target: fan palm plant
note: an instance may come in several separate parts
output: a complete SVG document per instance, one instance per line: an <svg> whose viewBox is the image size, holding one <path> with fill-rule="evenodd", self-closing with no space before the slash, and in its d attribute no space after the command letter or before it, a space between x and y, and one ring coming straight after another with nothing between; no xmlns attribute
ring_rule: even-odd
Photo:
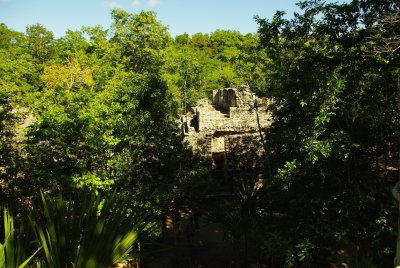
<svg viewBox="0 0 400 268"><path fill-rule="evenodd" d="M232 199L218 206L218 205L213 209L211 209L208 215L210 221L221 223L226 235L230 238L234 244L238 244L243 238L244 252L244 266L248 267L248 249L249 237L251 233L255 228L257 219L262 212L260 201L261 195L261 188L257 186L252 180L248 181L244 181L241 188ZM224 210L224 214L220 212Z"/></svg>
<svg viewBox="0 0 400 268"><path fill-rule="evenodd" d="M71 267L78 268L83 267L87 268L96 267L109 267L114 264L129 258L138 237L138 232L143 226L143 221L137 219L137 214L131 212L127 200L123 201L119 200L114 196L101 200L100 198L93 195L81 204L77 202L67 202L60 197L55 199L47 200L42 194L42 200L44 208L45 223L42 227L38 222L34 222L36 234L43 247L44 257L44 261L48 267L61 268Z"/></svg>

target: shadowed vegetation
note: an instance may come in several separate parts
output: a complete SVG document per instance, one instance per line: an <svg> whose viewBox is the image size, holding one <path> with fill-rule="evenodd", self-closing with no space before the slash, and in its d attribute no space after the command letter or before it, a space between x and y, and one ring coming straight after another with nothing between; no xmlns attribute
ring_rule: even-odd
<svg viewBox="0 0 400 268"><path fill-rule="evenodd" d="M326 3L322 1L303 1L298 4L301 11L290 17L280 10L271 18L254 17L259 29L256 34L243 34L236 31L217 30L208 34L170 36L168 28L159 22L154 12L131 13L118 9L111 11L112 23L108 30L98 26L68 32L59 39L40 24L28 26L25 33L16 32L0 23L0 201L5 209L0 249L0 267L22 267L27 264L48 267L109 267L125 259L142 268L153 263L159 251L172 253L183 266L213 265L211 255L213 249L228 263L243 267L392 267L394 255L399 255L396 264L400 261L400 246L396 249L398 205L392 194L398 197L399 165L400 110L399 1L360 0L341 3ZM272 127L255 133L260 140L238 139L230 156L231 164L221 180L212 169L212 160L194 154L184 141L178 118L189 111L200 98L211 97L212 90L246 84L259 96L267 98L273 118ZM199 212L206 231L196 229L193 244L166 236L187 218ZM220 252L220 245L231 247L227 257ZM167 265L168 254L160 254L159 263ZM213 240L208 239L217 232L226 234ZM230 187L221 187L222 182L230 182Z"/></svg>

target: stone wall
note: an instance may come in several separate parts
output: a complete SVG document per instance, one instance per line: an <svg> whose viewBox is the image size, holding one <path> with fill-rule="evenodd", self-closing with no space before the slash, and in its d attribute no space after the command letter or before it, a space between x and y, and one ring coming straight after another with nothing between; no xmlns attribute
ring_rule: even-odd
<svg viewBox="0 0 400 268"><path fill-rule="evenodd" d="M196 107L193 108L193 112L186 115L182 120L183 127L185 134L185 139L194 151L206 156L212 156L213 153L219 153L223 152L228 153L231 149L234 142L232 137L243 136L248 136L257 137L259 129L257 118L258 113L259 122L262 129L268 128L272 122L272 118L265 102L250 91L249 87L243 86L236 88L228 88L216 90L213 93L212 105L205 99L199 101Z"/></svg>

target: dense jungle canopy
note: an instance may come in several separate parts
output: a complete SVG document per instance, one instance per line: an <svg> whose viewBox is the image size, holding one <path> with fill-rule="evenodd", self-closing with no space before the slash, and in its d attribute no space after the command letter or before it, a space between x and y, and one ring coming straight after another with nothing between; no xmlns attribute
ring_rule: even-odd
<svg viewBox="0 0 400 268"><path fill-rule="evenodd" d="M29 25L24 33L14 31L2 22L0 31L0 201L6 212L0 242L0 267L16 267L34 253L28 265L40 264L44 267L108 267L140 251L144 267L146 263L146 243L152 244L161 233L161 217L174 211L198 210L223 226L228 241L237 247L241 267L392 267L396 251L398 204L391 192L400 178L400 3L396 0L354 0L347 3L327 3L309 0L298 3L302 11L288 19L284 12L278 10L273 18L254 17L259 26L257 34L243 34L237 31L217 30L209 34L180 35L171 37L166 26L162 25L153 11L132 14L119 8L111 11L112 25L107 29L96 26L68 32L59 39L40 24ZM189 111L200 98L211 97L212 90L246 84L259 96L270 99L269 109L274 117L272 127L261 130L265 140L261 167L243 157L243 186L233 190L230 197L211 201L206 198L217 194L209 160L194 154L183 141L179 128L179 116ZM263 179L263 187L254 186L260 176L254 177L257 172ZM13 223L23 235L14 235ZM258 253L250 257L249 249Z"/></svg>

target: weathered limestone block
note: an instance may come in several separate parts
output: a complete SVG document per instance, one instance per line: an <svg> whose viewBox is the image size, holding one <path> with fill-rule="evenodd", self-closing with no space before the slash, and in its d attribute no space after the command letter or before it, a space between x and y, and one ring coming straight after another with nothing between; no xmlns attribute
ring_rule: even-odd
<svg viewBox="0 0 400 268"><path fill-rule="evenodd" d="M221 137L213 137L212 139L211 152L214 153L221 152L225 152L225 137L223 136L219 136Z"/></svg>
<svg viewBox="0 0 400 268"><path fill-rule="evenodd" d="M214 90L212 104L209 104L207 99L203 99L198 102L197 106L193 108L193 113L187 115L186 121L190 123L190 127L186 128L189 132L185 134L186 141L192 146L193 150L203 155L212 155L212 153L223 152L230 149L226 142L228 140L230 144L234 144L233 136L240 137L244 136L249 137L258 135L259 127L263 129L268 128L272 121L271 115L267 110L266 105L263 105L263 101L250 91L249 87L245 86L241 86L237 88L229 88ZM259 125L257 121L258 114Z"/></svg>

